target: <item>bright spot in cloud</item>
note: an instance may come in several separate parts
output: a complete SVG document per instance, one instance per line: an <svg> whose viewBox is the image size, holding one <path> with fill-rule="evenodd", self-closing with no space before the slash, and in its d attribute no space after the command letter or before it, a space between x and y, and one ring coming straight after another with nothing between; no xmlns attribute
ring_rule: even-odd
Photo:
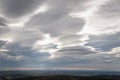
<svg viewBox="0 0 120 80"><path fill-rule="evenodd" d="M36 10L34 14L42 13L46 12L49 8L48 5L44 4L42 5Z"/></svg>

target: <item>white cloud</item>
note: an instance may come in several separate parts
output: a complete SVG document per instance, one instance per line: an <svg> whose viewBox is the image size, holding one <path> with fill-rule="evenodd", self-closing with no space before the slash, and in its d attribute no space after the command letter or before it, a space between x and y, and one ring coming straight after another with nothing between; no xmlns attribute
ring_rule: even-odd
<svg viewBox="0 0 120 80"><path fill-rule="evenodd" d="M86 21L86 24L81 32L78 33L81 34L90 34L94 35L105 34L112 34L118 32L119 32L120 28L119 22L120 23L119 17L120 19L119 15L119 11L120 11L118 7L120 6L116 4L120 3L119 2L118 0L98 0L96 1L92 1L89 5L91 6L85 11L79 12L79 11L75 13L74 12L70 14L70 16L75 17L84 17Z"/></svg>

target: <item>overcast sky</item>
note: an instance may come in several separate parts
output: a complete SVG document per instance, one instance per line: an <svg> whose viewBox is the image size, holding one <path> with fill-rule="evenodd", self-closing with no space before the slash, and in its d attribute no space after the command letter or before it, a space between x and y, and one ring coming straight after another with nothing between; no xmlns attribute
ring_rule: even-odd
<svg viewBox="0 0 120 80"><path fill-rule="evenodd" d="M25 69L69 69L92 70L120 70L120 0L0 0L0 70L13 69L20 69L18 70Z"/></svg>

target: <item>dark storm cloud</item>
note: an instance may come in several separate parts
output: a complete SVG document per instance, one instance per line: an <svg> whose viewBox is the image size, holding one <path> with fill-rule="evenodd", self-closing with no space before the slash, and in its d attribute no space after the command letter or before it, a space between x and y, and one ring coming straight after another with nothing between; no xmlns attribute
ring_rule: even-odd
<svg viewBox="0 0 120 80"><path fill-rule="evenodd" d="M107 34L109 35L105 34L97 36L92 36L91 34L89 41L88 39L88 43L85 45L90 46L91 46L95 48L96 50L109 51L116 47L119 47L120 45L120 35L119 37L120 33L117 33L113 34Z"/></svg>
<svg viewBox="0 0 120 80"><path fill-rule="evenodd" d="M31 12L39 6L42 1L43 3L43 0L1 0L2 8L2 10L3 14L4 14L9 17L13 17L11 18L16 17L20 17L26 15Z"/></svg>

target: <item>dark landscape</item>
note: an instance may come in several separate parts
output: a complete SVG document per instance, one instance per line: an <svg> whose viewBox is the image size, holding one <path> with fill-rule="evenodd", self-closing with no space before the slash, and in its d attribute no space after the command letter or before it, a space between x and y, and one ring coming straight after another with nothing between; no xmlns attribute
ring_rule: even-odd
<svg viewBox="0 0 120 80"><path fill-rule="evenodd" d="M12 79L6 78L8 79L4 78L0 80L120 80L120 76L104 76L106 75L100 76L77 76L63 75L50 75L48 76L33 76L29 77L17 78Z"/></svg>
<svg viewBox="0 0 120 80"><path fill-rule="evenodd" d="M1 71L0 74L0 80L120 80L120 72L110 71L80 71L82 70L78 71L70 71L64 70L60 71L54 70L47 71L41 70L43 71Z"/></svg>

